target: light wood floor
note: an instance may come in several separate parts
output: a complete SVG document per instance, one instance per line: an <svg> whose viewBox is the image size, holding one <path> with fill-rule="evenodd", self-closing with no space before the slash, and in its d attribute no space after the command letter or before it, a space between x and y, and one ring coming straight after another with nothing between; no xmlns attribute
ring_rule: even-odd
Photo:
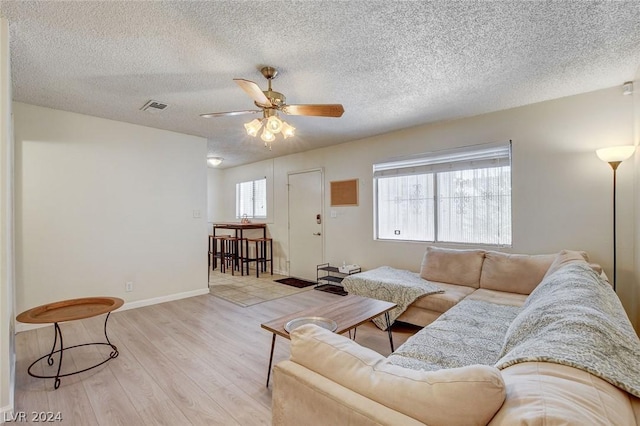
<svg viewBox="0 0 640 426"><path fill-rule="evenodd" d="M59 389L54 391L52 379L38 379L27 375L27 368L32 361L51 350L53 339L53 326L20 333L16 337L16 412L61 412L63 424L92 425L131 425L146 424L189 425L248 425L271 424L271 390L265 387L271 335L260 327L261 323L288 313L334 300L341 297L318 291L309 291L244 308L210 295L205 295L147 307L112 313L108 326L109 336L120 352L119 357L94 370L64 378ZM102 330L104 317L99 317L61 324L65 346L103 340ZM106 353L107 346L89 346L70 350L64 357L64 364L69 370L93 364ZM370 323L358 328L357 341L387 356L390 351L387 334ZM289 340L277 337L274 364L289 356ZM412 327L394 327L394 343L398 346L417 330ZM43 372L47 362L38 363L36 371Z"/></svg>

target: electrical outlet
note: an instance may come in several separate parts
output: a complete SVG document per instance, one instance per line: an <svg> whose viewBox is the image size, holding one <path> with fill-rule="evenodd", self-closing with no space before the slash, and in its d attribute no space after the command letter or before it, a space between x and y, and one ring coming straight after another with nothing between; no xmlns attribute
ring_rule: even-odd
<svg viewBox="0 0 640 426"><path fill-rule="evenodd" d="M199 218L201 217L201 213L200 210L193 210L193 218Z"/></svg>
<svg viewBox="0 0 640 426"><path fill-rule="evenodd" d="M134 285L132 281L129 281L125 283L125 290L126 292L130 292L133 291L133 287Z"/></svg>

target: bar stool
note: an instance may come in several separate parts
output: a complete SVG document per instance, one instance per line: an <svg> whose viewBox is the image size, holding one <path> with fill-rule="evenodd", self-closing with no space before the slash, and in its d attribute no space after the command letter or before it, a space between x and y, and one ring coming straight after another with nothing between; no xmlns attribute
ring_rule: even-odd
<svg viewBox="0 0 640 426"><path fill-rule="evenodd" d="M209 238L209 252L211 257L212 269L217 269L217 259L220 259L220 271L225 274L225 267L226 251L225 249L227 236L216 236L210 235Z"/></svg>
<svg viewBox="0 0 640 426"><path fill-rule="evenodd" d="M214 254L213 249L214 251L214 240L215 242L213 235L209 235L208 244L208 256L207 254L208 260L208 280L210 277L210 273L212 269L213 258Z"/></svg>
<svg viewBox="0 0 640 426"><path fill-rule="evenodd" d="M249 275L249 267L251 262L256 262L256 277L259 277L260 270L265 273L266 269L266 264L270 261L270 272L273 276L272 243L272 238L257 238L251 239L247 238L245 242L245 256L243 260L243 264L246 264L247 275ZM255 246L255 257L250 257L249 244L254 242Z"/></svg>
<svg viewBox="0 0 640 426"><path fill-rule="evenodd" d="M226 259L228 263L231 267L232 275L235 275L235 270L239 269L242 275L244 275L242 267L243 252L242 241L243 239L236 237L231 236L227 236L225 240L226 244Z"/></svg>

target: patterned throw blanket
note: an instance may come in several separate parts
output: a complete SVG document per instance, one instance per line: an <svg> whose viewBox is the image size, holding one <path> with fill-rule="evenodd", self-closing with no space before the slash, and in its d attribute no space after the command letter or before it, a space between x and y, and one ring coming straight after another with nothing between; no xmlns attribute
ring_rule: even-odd
<svg viewBox="0 0 640 426"><path fill-rule="evenodd" d="M347 276L342 282L343 287L351 294L392 302L398 306L389 312L391 324L405 311L410 304L420 297L431 294L444 292L438 286L421 278L418 273L383 266L372 270ZM383 318L379 317L372 320L381 330L386 330L387 326Z"/></svg>
<svg viewBox="0 0 640 426"><path fill-rule="evenodd" d="M605 282L586 264L569 264L548 277L534 290L525 303L521 312L510 325L505 338L500 360L494 365L500 369L522 362L535 361L550 362L569 366L584 370L640 398L640 342L624 312L622 305L610 286Z"/></svg>
<svg viewBox="0 0 640 426"><path fill-rule="evenodd" d="M493 365L499 358L502 347L503 340L509 326L520 311L520 307L509 306L474 300L463 300L443 314L435 321L415 334L388 357L389 363L413 369L420 369L430 371L448 368L454 368L477 364Z"/></svg>
<svg viewBox="0 0 640 426"><path fill-rule="evenodd" d="M609 285L605 282L586 264L566 265L545 279L532 293L522 307L505 306L477 300L463 300L408 340L387 358L389 363L413 369L434 370L476 364L494 365L501 370L517 363L533 361L557 363L586 371L635 396L640 397L640 342L623 310L621 303Z"/></svg>

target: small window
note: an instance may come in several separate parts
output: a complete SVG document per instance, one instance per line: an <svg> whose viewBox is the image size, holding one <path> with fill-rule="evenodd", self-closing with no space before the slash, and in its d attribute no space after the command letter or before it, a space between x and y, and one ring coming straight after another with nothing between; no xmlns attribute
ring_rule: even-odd
<svg viewBox="0 0 640 426"><path fill-rule="evenodd" d="M267 218L266 197L266 178L258 180L236 183L236 218L241 218L245 217L250 218Z"/></svg>
<svg viewBox="0 0 640 426"><path fill-rule="evenodd" d="M423 154L391 160L373 165L375 195L376 239L502 245L511 245L511 143L494 145L481 145Z"/></svg>

